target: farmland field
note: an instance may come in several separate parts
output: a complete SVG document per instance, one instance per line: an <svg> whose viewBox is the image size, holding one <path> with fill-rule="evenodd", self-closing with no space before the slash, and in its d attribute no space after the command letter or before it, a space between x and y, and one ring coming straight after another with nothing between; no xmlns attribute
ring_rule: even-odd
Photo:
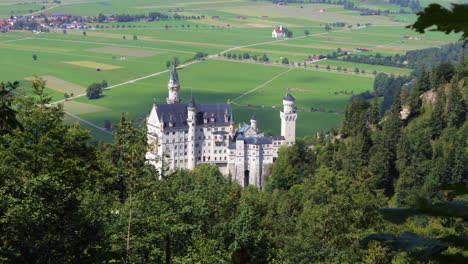
<svg viewBox="0 0 468 264"><path fill-rule="evenodd" d="M405 22L414 21L416 15L361 16L359 11L344 10L340 5L310 4L290 4L286 6L277 6L265 1L231 0L147 0L129 1L123 0L101 1L70 0L60 4L17 4L13 1L0 0L0 17L7 17L18 14L39 13L62 13L96 17L98 13L111 14L144 14L155 11L170 15L176 14L196 17L187 20L143 21L103 23L88 23L89 28L84 30L54 29L46 33L37 33L15 30L0 34L1 76L2 81L20 80L23 90L28 91L32 77L39 76L47 81L47 90L56 102L63 100L65 94L82 95L91 83L106 80L112 89L104 91L104 96L90 101L84 96L65 102L65 110L76 117L67 116L67 122L76 122L91 130L94 139L111 140L111 135L95 127L103 127L106 120L117 123L122 112L138 122L143 121L153 103L164 103L167 95L167 62L177 57L181 64L189 63L179 70L182 98L186 103L192 93L199 103L232 102L235 122L247 121L254 112L257 116L260 128L279 133L279 111L282 97L287 93L294 94L299 111L298 137L339 126L345 105L352 95L372 89L374 71L398 75L411 74L411 69L329 60L317 62L321 67L316 70L314 62L303 67L304 57L326 55L341 50L352 51L357 48L369 48L368 54L379 53L383 55L403 54L407 51L429 47L437 47L458 40L457 34L449 36L432 32L422 35L405 28ZM272 39L271 34L273 28L282 24L294 33L291 39ZM250 59L236 60L215 57L220 53L239 56L248 53ZM346 22L346 27L332 27L330 33L324 30L325 23ZM198 51L210 56L204 61L190 62ZM252 55L269 57L268 64L252 60ZM383 9L400 10L396 5L377 5ZM353 74L355 67L365 70L367 74ZM334 71L338 66L349 69L347 73ZM281 64L282 58L288 58L290 64ZM331 65L332 71L325 71L325 65ZM356 27L370 22L371 27ZM378 4L366 4L371 9ZM410 33L411 39L402 37Z"/></svg>

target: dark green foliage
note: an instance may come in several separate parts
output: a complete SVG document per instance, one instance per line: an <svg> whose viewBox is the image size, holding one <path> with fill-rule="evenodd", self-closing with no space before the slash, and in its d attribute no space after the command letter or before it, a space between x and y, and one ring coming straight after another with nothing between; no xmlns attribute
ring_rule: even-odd
<svg viewBox="0 0 468 264"><path fill-rule="evenodd" d="M18 112L14 109L13 105L15 98L15 92L19 85L19 82L9 83L0 83L0 135L3 135L7 133L16 128L24 129L23 125L19 122L16 116Z"/></svg>
<svg viewBox="0 0 468 264"><path fill-rule="evenodd" d="M93 83L89 85L86 91L86 95L88 98L89 99L96 99L101 97L103 89L107 87L107 82L104 81L100 83Z"/></svg>
<svg viewBox="0 0 468 264"><path fill-rule="evenodd" d="M101 242L102 234L102 224L91 216L86 203L82 198L84 194L91 191L100 175L95 150L87 145L88 133L75 125L70 127L62 123L63 111L59 106L44 107L51 99L43 93L44 83L34 81L36 97L32 98L18 98L14 100L15 106L21 106L16 116L24 127L23 131L16 129L0 137L0 176L0 192L2 196L0 204L0 213L1 217L0 232L2 243L0 250L0 259L2 263L68 263L73 262L94 263L99 260L96 248L106 248Z"/></svg>
<svg viewBox="0 0 468 264"><path fill-rule="evenodd" d="M443 84L450 82L455 73L455 68L452 64L448 63L443 63L433 68L430 75L431 87L436 88L440 85Z"/></svg>
<svg viewBox="0 0 468 264"><path fill-rule="evenodd" d="M278 158L273 168L268 180L267 189L276 189L287 190L296 184L299 184L314 171L315 159L314 155L304 142L298 141L293 147L281 147L278 153Z"/></svg>
<svg viewBox="0 0 468 264"><path fill-rule="evenodd" d="M408 101L408 106L410 107L411 115L415 116L421 113L422 100L420 97L422 94L430 89L430 81L429 72L423 70L419 76L417 81L415 85L412 87Z"/></svg>
<svg viewBox="0 0 468 264"><path fill-rule="evenodd" d="M389 76L386 74L384 73L380 73L376 75L374 82L374 92L375 92L377 96L383 96L385 93L385 89L386 91Z"/></svg>
<svg viewBox="0 0 468 264"><path fill-rule="evenodd" d="M462 39L468 39L468 25L466 19L468 16L468 6L461 4L452 4L452 8L448 9L438 4L431 4L422 11L424 12L418 13L418 19L413 25L407 26L410 28L420 33L424 33L426 29L436 25L436 29L431 29L431 31L440 31L448 34L453 32L456 33L462 32Z"/></svg>
<svg viewBox="0 0 468 264"><path fill-rule="evenodd" d="M458 87L455 84L450 87L447 97L447 103L446 107L447 115L446 113L447 121L447 125L457 128L459 127L465 122L467 113L467 108L466 103Z"/></svg>
<svg viewBox="0 0 468 264"><path fill-rule="evenodd" d="M362 131L366 129L369 115L369 111L371 106L368 101L353 101L347 105L345 112L345 117L343 121L342 130L341 132L346 135L350 135L351 136L359 134Z"/></svg>

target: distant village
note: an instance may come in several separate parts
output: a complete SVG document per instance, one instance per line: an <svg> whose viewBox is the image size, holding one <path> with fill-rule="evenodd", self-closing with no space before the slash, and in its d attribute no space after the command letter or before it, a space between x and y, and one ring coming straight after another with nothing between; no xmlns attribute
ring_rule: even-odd
<svg viewBox="0 0 468 264"><path fill-rule="evenodd" d="M71 15L60 13L54 13L50 14L43 14L23 16L12 16L8 19L0 19L0 29L3 33L13 29L22 30L29 30L39 32L49 31L50 28L71 29L86 29L88 28L84 22L82 16L76 15Z"/></svg>

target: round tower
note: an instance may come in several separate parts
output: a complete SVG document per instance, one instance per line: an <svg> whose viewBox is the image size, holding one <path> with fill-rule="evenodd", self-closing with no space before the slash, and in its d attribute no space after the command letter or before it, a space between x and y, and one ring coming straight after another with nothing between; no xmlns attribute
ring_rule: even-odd
<svg viewBox="0 0 468 264"><path fill-rule="evenodd" d="M250 119L250 125L253 129L257 130L257 122L256 117L254 114Z"/></svg>
<svg viewBox="0 0 468 264"><path fill-rule="evenodd" d="M193 97L192 96L190 102L187 106L187 116L188 134L187 151L188 164L187 169L192 170L196 167L196 148L195 150L196 142L196 106L195 101Z"/></svg>
<svg viewBox="0 0 468 264"><path fill-rule="evenodd" d="M167 104L176 104L181 102L180 96L179 95L180 85L176 67L174 66L171 72L170 77L168 84L168 96L166 100Z"/></svg>
<svg viewBox="0 0 468 264"><path fill-rule="evenodd" d="M288 93L283 99L283 111L280 112L281 124L281 136L283 136L288 144L291 145L295 143L296 130L296 126L297 114L295 108L295 99L292 95Z"/></svg>

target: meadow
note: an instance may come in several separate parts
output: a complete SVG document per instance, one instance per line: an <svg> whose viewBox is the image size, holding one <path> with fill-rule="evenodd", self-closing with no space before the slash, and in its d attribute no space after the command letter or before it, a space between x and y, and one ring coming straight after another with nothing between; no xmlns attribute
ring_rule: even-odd
<svg viewBox="0 0 468 264"><path fill-rule="evenodd" d="M279 111L282 97L288 92L297 98L297 106L303 110L318 109L322 112L299 112L298 135L303 136L338 126L345 106L351 95L372 89L373 76L324 70L325 65L345 67L351 72L356 67L370 73L374 71L392 74L409 74L408 69L329 60L318 62L321 68L317 71L314 64L308 64L305 70L302 65L303 59L308 56L330 54L338 49L351 50L359 47L372 49L367 54L380 53L384 55L402 54L409 50L438 46L455 41L459 36L448 36L432 32L422 35L405 28L405 24L387 16L360 16L358 11L345 10L338 5L308 4L291 4L287 6L277 6L265 1L257 2L245 0L148 0L128 1L124 0L101 1L70 0L43 12L76 14L96 16L98 12L141 14L156 11L170 14L205 16L205 19L117 23L100 23L99 27L82 30L67 30L65 35L61 28L49 33L35 34L23 31L16 31L0 34L1 80L7 81L20 80L23 91L28 91L31 79L36 75L48 80L47 89L55 101L64 100L64 93L82 94L91 83L106 80L110 86L124 84L104 92L103 97L92 101L83 96L65 104L65 111L102 128L106 119L116 124L122 112L138 122L142 122L153 103L164 103L167 95L167 62L177 57L182 64L192 59L197 51L215 55L225 51L234 54L266 55L271 59L269 64L213 58L179 69L182 84L181 95L186 103L192 93L199 103L235 101L232 105L236 122L248 121L252 113L256 114L261 128L279 133ZM0 16L6 17L13 12L28 12L19 10L28 6L15 5L12 1L0 0ZM293 32L293 39L271 39L272 28L283 24ZM93 138L110 141L111 135L78 120L82 126L91 129ZM353 29L333 28L331 32L326 32L323 25L340 21L353 25ZM290 62L301 63L301 68L290 65L270 65L280 62L285 56ZM355 28L358 23L372 23L370 28ZM155 73L163 74L136 81L130 81ZM67 122L77 122L75 118L67 116ZM409 33L414 39L402 38ZM318 12L322 8L326 8L327 12ZM310 36L305 36L305 30L309 31ZM416 17L408 14L407 19ZM251 106L265 106L255 109ZM37 60L31 58L35 53Z"/></svg>

